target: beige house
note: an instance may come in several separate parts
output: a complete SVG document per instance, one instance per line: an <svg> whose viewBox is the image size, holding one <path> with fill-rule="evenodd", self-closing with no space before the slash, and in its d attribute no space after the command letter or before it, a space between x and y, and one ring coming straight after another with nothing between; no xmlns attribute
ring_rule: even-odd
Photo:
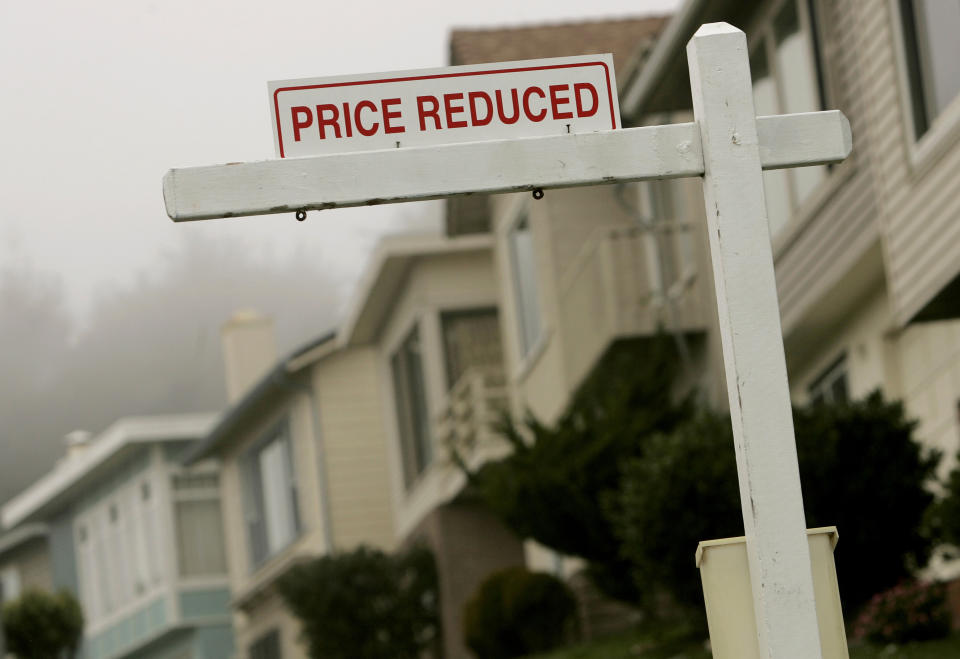
<svg viewBox="0 0 960 659"><path fill-rule="evenodd" d="M851 121L855 148L843 164L765 173L765 186L792 395L797 403L860 397L878 387L890 398L903 398L909 414L920 421L919 437L951 456L960 448L957 414L960 389L960 208L953 193L960 183L960 62L954 39L960 12L953 4L933 0L769 1L752 3L690 0L664 25L651 23L647 34L636 36L631 58L617 58L621 111L627 126L692 120L684 46L700 24L724 19L745 29L748 39L758 115L840 108ZM397 359L416 326L424 343L425 415L433 419L432 451L439 453L452 428L473 438L479 460L498 451L497 440L473 424L504 394L513 413L529 409L547 424L559 416L577 387L615 341L649 339L661 327L674 335L686 354L680 386L696 387L707 404L727 406L700 181L687 180L550 191L538 202L525 193L449 201L446 230L451 243L469 234L490 232L493 302L498 309L503 373L495 379L469 378L460 384L443 377L437 311L428 311L418 323L404 306L444 307L412 289L419 277L408 276L391 313L378 328L383 363ZM453 64L575 53L577 36L604 30L602 24L455 32L450 43ZM405 538L442 502L456 501L457 474L435 462L431 468L405 472L405 490L394 484L399 536ZM527 545L526 563L546 569L557 565L550 555ZM404 445L402 414L393 444ZM394 456L394 473L407 463Z"/></svg>
<svg viewBox="0 0 960 659"><path fill-rule="evenodd" d="M438 568L445 656L449 658L466 656L460 632L463 605L485 575L498 568L523 563L523 545L484 510L458 499L465 485L464 475L450 458L451 445L479 449L465 454L473 463L505 449L491 435L487 427L506 403L498 299L489 233L458 236L410 235L384 240L376 252L337 338L345 348L375 350L379 376L383 385L383 406L390 468L394 522L401 545L424 541L433 551Z"/></svg>
<svg viewBox="0 0 960 659"><path fill-rule="evenodd" d="M954 192L960 184L960 54L954 36L960 27L960 9L955 4L929 0L852 0L841 3L789 0L754 3L689 1L680 9L621 97L622 113L643 122L690 108L683 46L699 24L723 19L744 28L748 37L757 114L768 114L838 108L849 117L854 137L854 153L841 165L769 172L764 175L791 388L796 402L861 396L878 387L890 398L903 398L909 414L920 421L919 436L951 457L958 450L958 402L960 398L960 255L960 205ZM692 204L690 220L702 227L701 210Z"/></svg>
<svg viewBox="0 0 960 659"><path fill-rule="evenodd" d="M547 424L556 419L603 354L617 341L647 341L662 328L673 335L686 356L679 386L695 387L713 407L725 407L726 397L700 183L692 179L552 191L537 202L526 193L449 200L444 236L401 236L380 244L340 329L276 364L261 319L237 318L225 331L228 361L237 360L230 409L196 455L222 456L225 523L232 550L229 564L239 650L264 657L298 656L295 622L283 611L271 583L296 560L364 542L388 548L425 540L435 552L440 572L446 657L467 656L460 639L462 604L492 569L521 562L552 570L562 565L550 552L522 542L462 497L466 480L451 460L450 446L459 446L473 466L506 450L488 427L499 410L531 411ZM453 32L451 64L614 51L625 125L657 124L692 120L684 46L699 24L725 19L747 31L758 115L840 108L852 122L855 152L841 165L766 172L765 184L791 390L797 403L861 396L876 388L904 401L924 440L952 455L957 450L960 361L960 208L953 191L960 183L960 77L954 36L960 29L960 8L937 0L770 0L759 2L687 0L673 18Z"/></svg>
<svg viewBox="0 0 960 659"><path fill-rule="evenodd" d="M284 606L275 588L276 579L297 562L339 550L348 550L362 544L389 550L394 544L394 521L392 513L378 361L374 350L367 348L338 349L334 334L324 335L277 361L271 321L250 312L240 312L225 325L222 332L230 406L212 430L185 460L190 463L215 455L222 461L221 486L225 532L228 540L228 569L237 653L245 658L306 657L306 651L298 641L299 623Z"/></svg>
<svg viewBox="0 0 960 659"><path fill-rule="evenodd" d="M875 389L905 402L908 414L919 420L918 437L947 454L943 469L951 468L960 437L960 206L954 191L960 187L960 58L954 36L960 27L960 8L935 0L853 0L841 3L800 0L754 2L687 0L631 74L618 73L623 123L641 125L692 120L684 45L701 24L723 20L745 29L749 43L757 115L839 108L850 120L854 137L853 155L840 165L766 172L765 185L791 391L796 403L861 397ZM713 406L727 406L699 180L682 180L548 192L541 202L522 194L493 197L490 204L501 308L507 386L514 410L530 408L548 423L563 410L573 390L614 339L649 336L658 322L684 342L690 355L683 382L694 385Z"/></svg>

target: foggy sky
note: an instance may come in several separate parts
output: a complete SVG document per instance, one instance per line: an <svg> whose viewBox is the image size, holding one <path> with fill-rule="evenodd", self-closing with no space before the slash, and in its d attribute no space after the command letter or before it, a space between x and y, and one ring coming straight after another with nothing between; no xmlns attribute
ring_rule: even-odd
<svg viewBox="0 0 960 659"><path fill-rule="evenodd" d="M52 2L0 2L0 354L0 502L48 469L62 452L62 434L80 428L98 432L120 415L221 410L224 402L218 328L237 307L254 307L275 317L281 351L332 328L378 237L387 232L439 227L438 204L411 204L315 212L301 224L288 215L174 224L165 216L160 181L167 168L273 158L267 89L268 80L445 66L450 27L500 26L642 15L676 6L678 0L499 0L482 3L416 1L350 3L169 0L114 0L95 3Z"/></svg>

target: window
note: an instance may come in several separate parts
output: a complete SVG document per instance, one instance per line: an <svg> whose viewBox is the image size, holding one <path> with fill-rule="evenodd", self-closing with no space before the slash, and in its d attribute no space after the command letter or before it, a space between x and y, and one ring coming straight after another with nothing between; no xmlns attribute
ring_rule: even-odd
<svg viewBox="0 0 960 659"><path fill-rule="evenodd" d="M767 21L757 32L751 48L750 66L753 80L754 102L757 115L767 115L817 111L824 109L824 88L822 71L816 48L817 39L815 16L812 10L813 3L800 0L784 0L777 5ZM775 237L789 221L793 211L799 207L826 177L827 167L815 166L763 172L766 202L771 236Z"/></svg>
<svg viewBox="0 0 960 659"><path fill-rule="evenodd" d="M248 452L244 459L243 467L245 474L244 484L245 510L252 567L256 567L291 543L299 535L300 527L296 482L292 458L288 424L284 421L271 429L261 441Z"/></svg>
<svg viewBox="0 0 960 659"><path fill-rule="evenodd" d="M925 134L936 119L960 93L960 47L957 43L957 35L960 31L960 0L900 0L900 9L915 136L917 140Z"/></svg>
<svg viewBox="0 0 960 659"><path fill-rule="evenodd" d="M226 562L217 475L213 473L197 474L181 474L173 477L173 489L179 572L182 577L221 575L226 573Z"/></svg>
<svg viewBox="0 0 960 659"><path fill-rule="evenodd" d="M149 479L139 479L120 486L103 500L82 511L75 522L76 550L80 596L87 617L93 624L143 597L150 597L163 581L163 545L159 528L159 515Z"/></svg>
<svg viewBox="0 0 960 659"><path fill-rule="evenodd" d="M251 644L249 651L249 659L282 659L279 630L274 629L262 636Z"/></svg>
<svg viewBox="0 0 960 659"><path fill-rule="evenodd" d="M0 603L15 599L19 597L21 590L21 584L19 571L16 567L11 566L2 569L0 572Z"/></svg>
<svg viewBox="0 0 960 659"><path fill-rule="evenodd" d="M403 341L391 359L391 363L396 403L405 484L409 487L431 462L433 454L422 362L421 344L418 328L416 326Z"/></svg>
<svg viewBox="0 0 960 659"><path fill-rule="evenodd" d="M444 346L448 390L453 387L467 370L473 367L486 368L501 368L503 363L497 309L481 309L465 311L448 312L441 314L441 324Z"/></svg>
<svg viewBox="0 0 960 659"><path fill-rule="evenodd" d="M832 364L807 388L811 404L830 403L843 403L849 400L846 358L844 354Z"/></svg>
<svg viewBox="0 0 960 659"><path fill-rule="evenodd" d="M516 311L519 322L520 348L522 356L526 356L535 345L541 334L542 326L540 314L533 241L528 219L524 214L510 230L508 236L516 305Z"/></svg>

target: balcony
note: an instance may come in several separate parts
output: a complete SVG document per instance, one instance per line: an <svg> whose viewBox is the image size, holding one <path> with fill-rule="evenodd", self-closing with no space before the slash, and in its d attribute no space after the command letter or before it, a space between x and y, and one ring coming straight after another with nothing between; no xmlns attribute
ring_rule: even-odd
<svg viewBox="0 0 960 659"><path fill-rule="evenodd" d="M692 223L662 222L651 228L638 225L603 226L595 230L559 280L557 321L568 382L573 389L591 369L612 341L622 338L652 336L662 329L666 331L701 332L706 330L711 307L704 289L704 277L699 276L702 250Z"/></svg>
<svg viewBox="0 0 960 659"><path fill-rule="evenodd" d="M454 461L454 451L473 470L486 461L504 455L508 449L507 443L498 437L492 429L504 410L508 409L508 392L502 367L488 367L483 368L471 367L459 378L448 394L446 405L434 420L433 436L437 446L437 454L446 462Z"/></svg>

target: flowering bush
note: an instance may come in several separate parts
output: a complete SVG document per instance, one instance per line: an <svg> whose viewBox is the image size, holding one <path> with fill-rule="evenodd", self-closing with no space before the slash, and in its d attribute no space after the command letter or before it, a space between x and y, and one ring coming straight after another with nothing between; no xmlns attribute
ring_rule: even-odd
<svg viewBox="0 0 960 659"><path fill-rule="evenodd" d="M914 581L902 583L889 590L875 595L863 608L854 625L854 637L877 643L902 643L910 641L925 640L946 636L950 630L950 616L946 601L946 589L944 583L929 583Z"/></svg>

